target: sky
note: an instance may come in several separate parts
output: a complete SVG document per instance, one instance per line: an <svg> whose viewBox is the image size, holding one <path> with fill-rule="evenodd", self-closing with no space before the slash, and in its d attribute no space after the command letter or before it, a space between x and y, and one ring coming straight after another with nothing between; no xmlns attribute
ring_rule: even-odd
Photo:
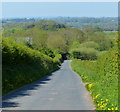
<svg viewBox="0 0 120 112"><path fill-rule="evenodd" d="M1 0L4 2L119 2L119 0Z"/></svg>
<svg viewBox="0 0 120 112"><path fill-rule="evenodd" d="M2 18L14 18L35 17L56 17L60 16L67 17L117 17L118 15L118 2L3 2L2 5Z"/></svg>

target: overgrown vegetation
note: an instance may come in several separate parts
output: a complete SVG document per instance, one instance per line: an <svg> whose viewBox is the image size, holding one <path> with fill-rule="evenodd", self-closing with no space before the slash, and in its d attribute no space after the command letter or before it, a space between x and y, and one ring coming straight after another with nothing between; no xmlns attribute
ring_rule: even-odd
<svg viewBox="0 0 120 112"><path fill-rule="evenodd" d="M55 58L52 58L36 50L34 50L23 45L15 42L12 39L8 38L3 38L2 46L3 68L3 82L2 80L3 94L4 94L12 90L34 81L39 79L44 76L50 73L59 68L60 61L61 57L60 54L55 54L57 55L53 57Z"/></svg>
<svg viewBox="0 0 120 112"><path fill-rule="evenodd" d="M97 108L97 110L111 110L113 111L118 110L118 50L116 46L115 48L113 48L107 52L102 54L98 60L96 61L91 61L85 60L87 61L76 60L72 61L71 65L74 71L78 73L82 78L83 82L88 83L90 83L86 85L87 88L91 93Z"/></svg>

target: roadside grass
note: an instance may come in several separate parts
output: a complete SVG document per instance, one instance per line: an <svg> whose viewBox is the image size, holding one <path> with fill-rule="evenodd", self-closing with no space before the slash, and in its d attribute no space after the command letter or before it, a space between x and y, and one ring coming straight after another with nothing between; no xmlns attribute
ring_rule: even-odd
<svg viewBox="0 0 120 112"><path fill-rule="evenodd" d="M112 49L114 50L109 51L101 56L97 61L91 61L89 60L85 61L77 60L73 60L71 64L73 70L80 75L83 81L84 82L89 83L86 86L86 88L90 91L94 101L96 105L96 110L111 110L113 112L117 110L118 110L118 62L117 57L118 59L118 53L116 49Z"/></svg>

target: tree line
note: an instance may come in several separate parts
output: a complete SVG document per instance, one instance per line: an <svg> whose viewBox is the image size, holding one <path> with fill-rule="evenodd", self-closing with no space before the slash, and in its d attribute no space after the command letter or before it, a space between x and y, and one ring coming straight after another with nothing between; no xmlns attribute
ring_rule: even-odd
<svg viewBox="0 0 120 112"><path fill-rule="evenodd" d="M105 33L101 28L97 27L95 28L91 26L86 26L84 29L72 28L69 27L64 24L60 24L55 22L55 21L46 20L42 20L40 21L22 24L13 24L15 25L11 26L10 23L7 25L11 27L9 28L3 27L3 37L12 37L15 41L25 45L33 49L38 50L43 53L53 57L53 56L51 53L54 51L58 52L62 55L65 56L65 54L70 58L89 59L93 59L93 60L98 58L100 54L108 50L114 46L114 39L117 38L117 32Z"/></svg>

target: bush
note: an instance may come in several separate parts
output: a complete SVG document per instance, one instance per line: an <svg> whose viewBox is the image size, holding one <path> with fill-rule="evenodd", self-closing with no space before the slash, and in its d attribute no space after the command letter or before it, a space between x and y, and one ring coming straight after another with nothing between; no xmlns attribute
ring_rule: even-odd
<svg viewBox="0 0 120 112"><path fill-rule="evenodd" d="M56 57L57 61L57 63L50 57L44 54L39 52L39 51L31 49L21 44L19 44L15 42L9 38L3 38L2 41L2 45L3 69L3 94L4 94L12 90L34 81L37 80L42 77L46 75L59 68L60 61L59 60L60 56L58 56Z"/></svg>
<svg viewBox="0 0 120 112"><path fill-rule="evenodd" d="M84 47L82 48L72 49L70 52L70 53L74 59L75 58L85 60L94 60L98 58L98 51L93 48L88 48Z"/></svg>
<svg viewBox="0 0 120 112"><path fill-rule="evenodd" d="M61 54L56 54L56 55L53 59L54 62L60 64L58 63L62 62L62 58Z"/></svg>
<svg viewBox="0 0 120 112"><path fill-rule="evenodd" d="M55 56L54 51L50 49L46 48L41 48L43 49L39 49L39 51L48 56L52 58L56 57Z"/></svg>
<svg viewBox="0 0 120 112"><path fill-rule="evenodd" d="M100 45L99 47L99 44L93 41L87 41L89 42L85 42L81 44L80 43L80 47L84 47L89 48L99 49Z"/></svg>

